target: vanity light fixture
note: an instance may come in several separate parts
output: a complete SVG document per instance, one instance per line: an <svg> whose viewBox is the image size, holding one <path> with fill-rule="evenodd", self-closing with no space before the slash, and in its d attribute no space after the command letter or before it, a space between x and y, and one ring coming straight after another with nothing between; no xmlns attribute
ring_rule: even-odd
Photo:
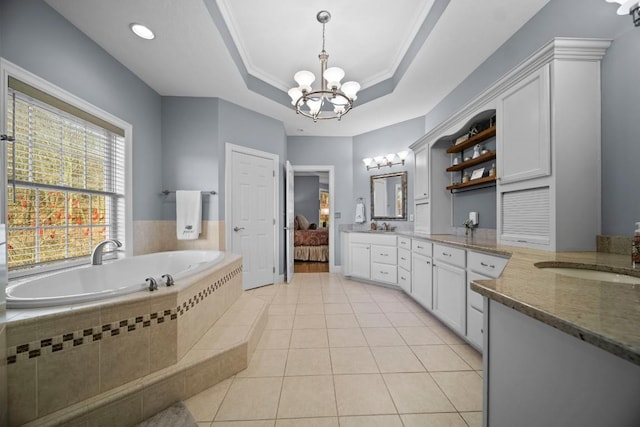
<svg viewBox="0 0 640 427"><path fill-rule="evenodd" d="M409 153L408 151L400 151L402 152L388 154L385 156L377 156L373 158L366 158L362 159L362 160L368 171L375 168L379 169L383 167L390 167L394 165L404 165L407 157ZM395 161L397 156L398 161L393 162Z"/></svg>
<svg viewBox="0 0 640 427"><path fill-rule="evenodd" d="M606 0L607 2L612 3L616 3L621 4L617 11L617 15L631 15L635 26L638 27L640 26L640 4L639 0Z"/></svg>
<svg viewBox="0 0 640 427"><path fill-rule="evenodd" d="M155 35L151 29L144 25L139 23L131 23L130 28L134 34L138 35L137 36L146 40L151 40L155 38Z"/></svg>

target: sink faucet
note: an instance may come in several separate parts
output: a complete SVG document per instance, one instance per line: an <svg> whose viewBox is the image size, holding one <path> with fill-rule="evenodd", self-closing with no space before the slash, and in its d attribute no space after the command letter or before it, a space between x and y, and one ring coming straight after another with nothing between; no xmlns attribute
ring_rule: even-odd
<svg viewBox="0 0 640 427"><path fill-rule="evenodd" d="M92 253L92 265L102 265L103 247L110 243L111 243L119 247L123 246L119 240L115 239L108 239L99 243L95 248Z"/></svg>
<svg viewBox="0 0 640 427"><path fill-rule="evenodd" d="M385 222L384 223L383 221L382 228L384 231L388 231L389 229L389 224Z"/></svg>

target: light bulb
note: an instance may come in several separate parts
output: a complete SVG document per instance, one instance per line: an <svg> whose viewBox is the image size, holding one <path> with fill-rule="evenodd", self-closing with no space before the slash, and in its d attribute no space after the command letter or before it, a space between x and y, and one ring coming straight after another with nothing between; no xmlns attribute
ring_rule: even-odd
<svg viewBox="0 0 640 427"><path fill-rule="evenodd" d="M142 24L136 23L131 23L130 25L130 29L138 36L144 39L149 40L156 38L152 30L146 26Z"/></svg>
<svg viewBox="0 0 640 427"><path fill-rule="evenodd" d="M373 158L375 159L374 160L378 165L382 163L384 159L384 156L377 156Z"/></svg>
<svg viewBox="0 0 640 427"><path fill-rule="evenodd" d="M294 79L298 84L300 90L310 92L311 90L311 84L314 82L315 78L314 74L309 71L303 70L298 72L294 75Z"/></svg>
<svg viewBox="0 0 640 427"><path fill-rule="evenodd" d="M626 15L630 14L632 9L638 4L638 0L627 0L625 1L617 1L622 5L618 8L617 13L619 15Z"/></svg>
<svg viewBox="0 0 640 427"><path fill-rule="evenodd" d="M385 157L388 163L389 162L393 162L393 159L394 161L396 155L393 153L389 154L388 153Z"/></svg>
<svg viewBox="0 0 640 427"><path fill-rule="evenodd" d="M309 100L307 101L307 105L309 108L311 113L315 115L316 114L320 111L321 106L322 102L321 100Z"/></svg>
<svg viewBox="0 0 640 427"><path fill-rule="evenodd" d="M343 105L334 105L334 112L339 115L342 115L345 111L345 106Z"/></svg>
<svg viewBox="0 0 640 427"><path fill-rule="evenodd" d="M291 103L292 105L296 105L298 100L302 95L302 91L298 88L293 88L288 91L288 95L290 96L292 100Z"/></svg>
<svg viewBox="0 0 640 427"><path fill-rule="evenodd" d="M324 71L323 77L327 82L329 88L336 88L336 89L340 88L340 81L344 78L345 72L341 68L337 67L330 67Z"/></svg>
<svg viewBox="0 0 640 427"><path fill-rule="evenodd" d="M356 93L360 90L360 84L354 81L350 81L344 83L341 88L343 93L350 99L353 100L357 99Z"/></svg>
<svg viewBox="0 0 640 427"><path fill-rule="evenodd" d="M397 155L401 160L405 160L407 157L409 153L408 151L400 151L402 152L398 152Z"/></svg>
<svg viewBox="0 0 640 427"><path fill-rule="evenodd" d="M362 160L365 166L369 166L372 163L373 159L371 158L366 158L362 159Z"/></svg>

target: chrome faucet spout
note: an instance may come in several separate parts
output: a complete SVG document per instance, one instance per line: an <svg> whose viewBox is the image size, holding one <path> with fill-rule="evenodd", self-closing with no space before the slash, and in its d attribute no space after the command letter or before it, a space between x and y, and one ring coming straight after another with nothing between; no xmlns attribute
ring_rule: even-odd
<svg viewBox="0 0 640 427"><path fill-rule="evenodd" d="M108 239L99 243L94 249L92 253L92 265L102 265L102 259L104 246L111 243L118 247L122 247L122 243L116 239Z"/></svg>

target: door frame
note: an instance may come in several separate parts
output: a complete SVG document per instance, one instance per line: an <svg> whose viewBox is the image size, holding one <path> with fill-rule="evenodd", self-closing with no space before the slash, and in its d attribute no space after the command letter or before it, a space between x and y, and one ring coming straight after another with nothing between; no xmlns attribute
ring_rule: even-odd
<svg viewBox="0 0 640 427"><path fill-rule="evenodd" d="M280 245L280 234L277 232L280 228L280 219L278 213L280 205L279 190L279 178L280 174L279 163L279 155L258 150L226 142L225 145L225 210L224 208L225 249L228 253L232 251L232 202L231 179L233 171L231 159L233 152L270 159L273 163L274 177L273 195L274 199L274 210L273 214L274 222L273 228L274 244L274 261L273 284L280 283L279 267L280 253L279 249Z"/></svg>
<svg viewBox="0 0 640 427"><path fill-rule="evenodd" d="M335 210L335 167L332 165L293 165L294 175L295 177L295 172L327 172L329 175L329 215L330 219L329 224L329 272L336 272L337 268L335 264L335 234L337 230L333 214Z"/></svg>

